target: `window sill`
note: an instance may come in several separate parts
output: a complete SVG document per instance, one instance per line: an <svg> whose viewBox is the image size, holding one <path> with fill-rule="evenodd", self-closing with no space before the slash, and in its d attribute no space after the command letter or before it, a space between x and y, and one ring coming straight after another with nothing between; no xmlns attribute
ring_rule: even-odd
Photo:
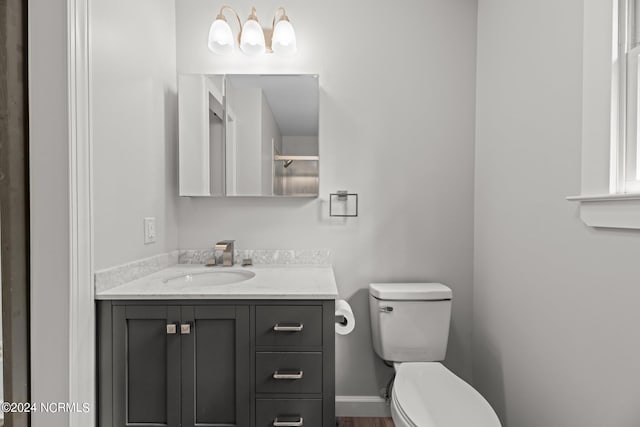
<svg viewBox="0 0 640 427"><path fill-rule="evenodd" d="M576 201L580 203L580 216L584 223L591 227L615 228L632 229L640 229L640 194L605 194L603 195L585 195L566 197L570 201Z"/></svg>

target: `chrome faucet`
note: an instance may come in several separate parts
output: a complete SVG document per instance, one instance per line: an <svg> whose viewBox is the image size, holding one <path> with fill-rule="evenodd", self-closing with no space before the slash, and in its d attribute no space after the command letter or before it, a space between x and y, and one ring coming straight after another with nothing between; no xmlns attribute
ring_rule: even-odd
<svg viewBox="0 0 640 427"><path fill-rule="evenodd" d="M217 257L218 251L222 251L222 266L229 267L234 266L234 240L224 240L219 242L215 245L214 250L216 254L216 259Z"/></svg>

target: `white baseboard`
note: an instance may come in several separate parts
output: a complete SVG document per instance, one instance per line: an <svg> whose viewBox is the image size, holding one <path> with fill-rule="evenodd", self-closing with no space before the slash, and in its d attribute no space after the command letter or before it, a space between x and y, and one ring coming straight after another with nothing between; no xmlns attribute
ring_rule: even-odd
<svg viewBox="0 0 640 427"><path fill-rule="evenodd" d="M336 396L336 416L357 417L390 417L390 409L384 398L376 396L359 396L349 395L347 396Z"/></svg>

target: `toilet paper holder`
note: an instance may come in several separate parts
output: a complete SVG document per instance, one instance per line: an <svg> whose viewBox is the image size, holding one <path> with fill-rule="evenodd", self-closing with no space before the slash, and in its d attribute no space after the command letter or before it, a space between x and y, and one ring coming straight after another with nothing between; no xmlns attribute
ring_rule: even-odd
<svg viewBox="0 0 640 427"><path fill-rule="evenodd" d="M348 322L345 316L343 315L336 315L335 318L335 323L338 323L344 326L346 326Z"/></svg>
<svg viewBox="0 0 640 427"><path fill-rule="evenodd" d="M354 329L356 325L356 319L354 315L351 307L347 301L342 299L338 299L335 303L336 306L334 314L335 325L335 332L339 335L347 335L351 333Z"/></svg>

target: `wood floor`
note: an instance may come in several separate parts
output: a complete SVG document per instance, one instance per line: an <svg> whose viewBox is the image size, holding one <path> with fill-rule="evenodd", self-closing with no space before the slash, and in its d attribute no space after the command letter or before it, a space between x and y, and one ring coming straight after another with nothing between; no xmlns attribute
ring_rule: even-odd
<svg viewBox="0 0 640 427"><path fill-rule="evenodd" d="M371 418L349 417L340 417L339 420L339 427L394 427L394 424L391 418Z"/></svg>

